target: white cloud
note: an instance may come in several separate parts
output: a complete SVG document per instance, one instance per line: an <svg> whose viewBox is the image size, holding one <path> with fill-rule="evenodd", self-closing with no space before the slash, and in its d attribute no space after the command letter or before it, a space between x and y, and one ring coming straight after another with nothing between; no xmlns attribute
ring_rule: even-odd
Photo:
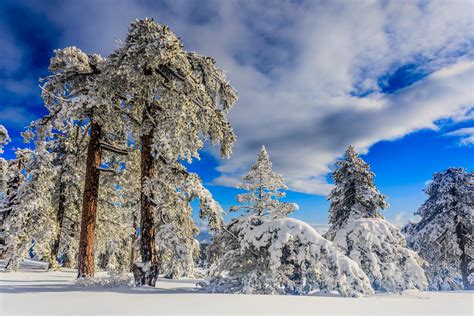
<svg viewBox="0 0 474 316"><path fill-rule="evenodd" d="M423 128L437 129L433 122L444 117L462 121L474 103L473 88L474 63L473 56L474 23L472 17L472 4L468 1L301 1L280 1L273 3L254 1L164 1L157 3L150 1L89 1L59 3L55 10L43 9L57 25L62 25L64 45L76 45L90 52L109 53L115 47L112 38L123 38L130 20L147 16L170 26L183 40L185 47L214 57L220 67L226 69L231 83L238 89L240 98L230 117L238 137L232 158L221 162L218 168L222 175L214 181L224 185L234 186L238 177L253 163L261 145L266 146L277 171L283 174L292 190L325 195L330 188L325 177L335 159L340 156L349 144L355 144L363 153L380 140L394 139ZM384 94L383 85L388 75L403 65L415 65L417 71L432 74L417 83L391 94Z"/></svg>
<svg viewBox="0 0 474 316"><path fill-rule="evenodd" d="M463 128L444 134L447 136L455 136L460 137L459 143L457 143L461 146L470 146L474 145L474 127L469 127L471 128Z"/></svg>

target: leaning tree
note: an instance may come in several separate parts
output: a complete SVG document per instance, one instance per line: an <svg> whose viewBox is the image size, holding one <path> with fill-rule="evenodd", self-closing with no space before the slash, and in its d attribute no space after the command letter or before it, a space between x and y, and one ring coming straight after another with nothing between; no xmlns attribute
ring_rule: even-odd
<svg viewBox="0 0 474 316"><path fill-rule="evenodd" d="M180 212L179 205L188 202L196 195L201 202L201 216L208 216L212 228L217 229L221 224L220 206L212 200L209 192L203 188L201 182L196 175L188 173L181 161L186 160L190 162L199 156L198 152L207 140L212 144L221 144L221 156L226 157L230 156L235 137L226 115L237 99L235 91L227 81L222 70L217 68L213 59L184 50L181 41L165 26L148 19L134 21L122 46L109 57L108 77L111 83L105 87L113 90L103 93L110 96L119 96L120 102L127 111L128 120L132 124L134 138L139 141L141 148L141 223L140 243L142 263L136 266L137 283L154 285L160 265L156 244L156 230L162 225L169 224L179 217L173 212ZM193 229L181 229L181 232L193 233Z"/></svg>

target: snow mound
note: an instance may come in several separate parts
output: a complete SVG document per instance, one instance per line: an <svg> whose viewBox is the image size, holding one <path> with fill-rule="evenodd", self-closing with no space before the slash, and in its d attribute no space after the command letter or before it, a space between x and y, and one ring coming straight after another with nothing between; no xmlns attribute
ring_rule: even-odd
<svg viewBox="0 0 474 316"><path fill-rule="evenodd" d="M373 287L376 290L392 292L398 292L411 289L426 289L427 285L427 280L423 270L420 265L422 259L412 250L405 248L405 240L398 228L381 218L362 218L350 222L337 231L333 243L345 251L345 254L357 262L370 279Z"/></svg>
<svg viewBox="0 0 474 316"><path fill-rule="evenodd" d="M212 292L257 294L307 294L317 290L330 291L336 290L343 296L355 297L373 293L369 280L365 274L355 262L341 253L331 242L325 239L309 225L301 221L294 219L262 220L252 216L245 216L233 221L216 239L210 250L218 251L224 249L223 255L211 269L211 277L209 281L201 284L205 290Z"/></svg>

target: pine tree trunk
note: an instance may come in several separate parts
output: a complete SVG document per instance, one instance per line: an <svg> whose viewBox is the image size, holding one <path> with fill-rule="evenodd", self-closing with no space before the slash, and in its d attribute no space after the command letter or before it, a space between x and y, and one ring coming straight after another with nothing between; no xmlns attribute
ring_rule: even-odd
<svg viewBox="0 0 474 316"><path fill-rule="evenodd" d="M83 205L80 236L78 260L78 277L90 277L94 276L94 250L95 234L96 218L98 198L100 172L98 168L101 162L101 150L100 146L101 130L101 126L96 123L92 122L90 140L88 145L87 158L83 199Z"/></svg>
<svg viewBox="0 0 474 316"><path fill-rule="evenodd" d="M152 152L153 130L149 130L151 131L141 137L141 144L142 148L141 155L141 206L140 237L140 251L142 262L141 267L135 264L133 268L136 286L144 285L155 286L156 280L158 276L158 261L155 236L154 206L151 198L144 193L145 180L154 178L155 174L155 165L154 167Z"/></svg>
<svg viewBox="0 0 474 316"><path fill-rule="evenodd" d="M470 273L469 268L469 264L472 259L468 254L469 250L468 235L470 232L464 224L460 222L456 227L456 233L460 250L463 251L460 258L461 262L460 266L463 283L464 290L473 290L474 288L473 284L470 284L469 279L469 275Z"/></svg>

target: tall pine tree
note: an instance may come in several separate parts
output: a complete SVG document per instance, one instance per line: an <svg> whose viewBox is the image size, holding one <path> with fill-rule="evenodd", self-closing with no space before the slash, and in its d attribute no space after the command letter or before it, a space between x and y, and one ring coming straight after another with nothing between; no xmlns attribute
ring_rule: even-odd
<svg viewBox="0 0 474 316"><path fill-rule="evenodd" d="M379 210L387 207L386 197L379 192L374 183L374 175L371 171L369 165L359 157L354 147L350 146L347 150L342 160L337 162L337 168L333 174L335 186L328 198L331 202L329 218L330 227L325 237L334 242L345 254L358 263L369 278L374 289L382 291L395 292L411 289L424 289L427 285L426 277L420 265L422 261L415 252L405 248L405 239L397 227L385 221Z"/></svg>
<svg viewBox="0 0 474 316"><path fill-rule="evenodd" d="M222 157L230 156L235 137L226 115L235 102L237 97L234 90L227 81L223 72L215 66L211 58L185 51L181 42L168 28L149 19L133 21L123 46L116 50L109 58L108 76L112 85L107 86L112 91L106 91L104 95L115 96L122 104L126 104L134 138L139 140L141 149L141 203L140 246L142 262L136 266L138 284L154 285L160 265L156 243L156 229L168 223L164 219L175 220L179 216L167 216L167 212L180 212L182 209L172 209L179 201L187 200L196 193L205 193L196 189L199 184L195 177L187 172L181 161L186 160L190 162L199 156L198 152L207 140L212 144L220 144ZM218 214L213 217L220 216L220 207L213 207L213 212ZM201 210L201 214L212 214L209 210ZM208 195L196 197L207 200Z"/></svg>

